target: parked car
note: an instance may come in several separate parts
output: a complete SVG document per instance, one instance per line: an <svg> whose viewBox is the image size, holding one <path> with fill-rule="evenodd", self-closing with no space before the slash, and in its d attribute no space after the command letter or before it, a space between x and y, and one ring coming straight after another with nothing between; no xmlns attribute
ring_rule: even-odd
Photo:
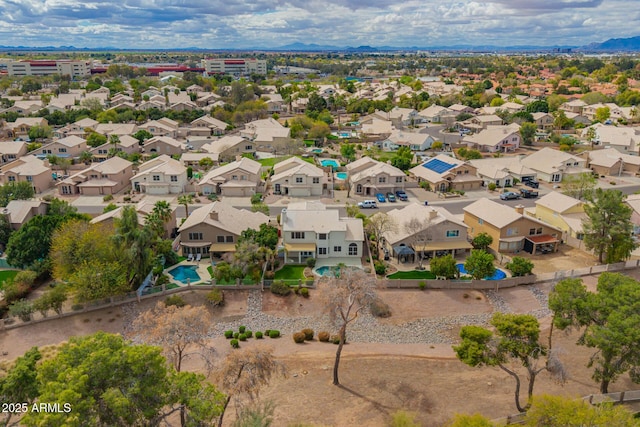
<svg viewBox="0 0 640 427"><path fill-rule="evenodd" d="M408 199L408 197L405 191L403 190L399 190L395 192L397 199L401 200L402 201L407 201Z"/></svg>
<svg viewBox="0 0 640 427"><path fill-rule="evenodd" d="M382 193L378 193L374 196L376 196L377 201L381 203L385 203L386 201L385 195Z"/></svg>
<svg viewBox="0 0 640 427"><path fill-rule="evenodd" d="M521 189L520 192L522 197L525 198L534 198L538 197L539 193L536 191L531 190L527 189Z"/></svg>
<svg viewBox="0 0 640 427"><path fill-rule="evenodd" d="M358 203L358 207L364 209L373 209L377 208L377 205L375 200L366 200L362 202L360 202Z"/></svg>
<svg viewBox="0 0 640 427"><path fill-rule="evenodd" d="M529 187L537 189L539 188L539 182L537 181L524 181L524 184Z"/></svg>
<svg viewBox="0 0 640 427"><path fill-rule="evenodd" d="M388 192L386 195L387 198L389 202L396 202L396 198L394 194L392 192Z"/></svg>
<svg viewBox="0 0 640 427"><path fill-rule="evenodd" d="M503 200L512 200L519 199L520 197L520 195L514 192L505 192L500 195L500 199Z"/></svg>

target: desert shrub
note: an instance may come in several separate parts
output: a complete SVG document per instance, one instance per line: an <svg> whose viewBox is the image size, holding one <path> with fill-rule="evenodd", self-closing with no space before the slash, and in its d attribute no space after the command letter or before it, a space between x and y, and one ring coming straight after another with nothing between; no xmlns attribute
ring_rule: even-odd
<svg viewBox="0 0 640 427"><path fill-rule="evenodd" d="M224 334L225 338L230 339L233 337L234 333L232 330L228 330L224 332Z"/></svg>
<svg viewBox="0 0 640 427"><path fill-rule="evenodd" d="M380 261L376 261L374 264L374 266L376 274L380 275L384 275L385 274L387 269L386 265L382 262Z"/></svg>
<svg viewBox="0 0 640 427"><path fill-rule="evenodd" d="M323 331L322 331L318 333L318 340L321 342L328 342L330 338L330 336L329 332Z"/></svg>
<svg viewBox="0 0 640 427"><path fill-rule="evenodd" d="M247 337L246 334L242 333L240 333L238 339L241 341L246 341Z"/></svg>
<svg viewBox="0 0 640 427"><path fill-rule="evenodd" d="M307 258L306 263L307 267L312 268L314 268L316 264L316 259L314 258Z"/></svg>
<svg viewBox="0 0 640 427"><path fill-rule="evenodd" d="M32 303L24 299L15 302L9 306L9 314L12 316L19 317L22 321L27 322L32 320L32 314L34 310Z"/></svg>
<svg viewBox="0 0 640 427"><path fill-rule="evenodd" d="M305 339L305 334L302 332L297 332L293 334L293 339L296 344L304 343Z"/></svg>
<svg viewBox="0 0 640 427"><path fill-rule="evenodd" d="M261 331L257 331L255 334L255 338L258 339L262 339L263 337L263 333Z"/></svg>
<svg viewBox="0 0 640 427"><path fill-rule="evenodd" d="M272 283L270 287L271 292L274 294L282 296L286 296L290 294L291 292L291 288L286 284L282 281L280 280Z"/></svg>
<svg viewBox="0 0 640 427"><path fill-rule="evenodd" d="M13 280L8 280L4 286L4 297L7 303L9 304L13 302L24 298L28 295L30 290L30 286L24 283Z"/></svg>
<svg viewBox="0 0 640 427"><path fill-rule="evenodd" d="M230 341L230 345L234 348L239 348L239 341L237 339L233 339Z"/></svg>
<svg viewBox="0 0 640 427"><path fill-rule="evenodd" d="M299 294L305 298L309 298L309 289L305 287L304 287L299 290Z"/></svg>
<svg viewBox="0 0 640 427"><path fill-rule="evenodd" d="M239 326L238 331L239 329L239 333L245 333L246 329L246 326Z"/></svg>
<svg viewBox="0 0 640 427"><path fill-rule="evenodd" d="M266 271L264 275L264 278L267 280L273 280L275 276L275 272L273 271Z"/></svg>
<svg viewBox="0 0 640 427"><path fill-rule="evenodd" d="M340 343L340 336L338 335L332 335L330 339L331 342L336 345Z"/></svg>
<svg viewBox="0 0 640 427"><path fill-rule="evenodd" d="M246 330L244 334L245 334L247 338L251 338L253 336L253 332L249 330Z"/></svg>
<svg viewBox="0 0 640 427"><path fill-rule="evenodd" d="M280 332L277 330L270 330L269 335L270 338L276 338L280 337Z"/></svg>
<svg viewBox="0 0 640 427"><path fill-rule="evenodd" d="M309 341L313 340L314 336L314 330L309 328L306 328L301 331L305 336L305 340Z"/></svg>
<svg viewBox="0 0 640 427"><path fill-rule="evenodd" d="M208 293L207 292L206 298L209 303L215 307L216 306L220 306L224 305L224 293L221 289L215 288Z"/></svg>
<svg viewBox="0 0 640 427"><path fill-rule="evenodd" d="M239 332L234 332L233 337L234 339L238 339L240 334Z"/></svg>
<svg viewBox="0 0 640 427"><path fill-rule="evenodd" d="M386 318L391 316L391 311L390 306L383 301L379 298L375 298L370 304L369 307L371 314L375 317Z"/></svg>
<svg viewBox="0 0 640 427"><path fill-rule="evenodd" d="M419 289L421 290L425 290L426 288L426 282L422 281L419 284Z"/></svg>
<svg viewBox="0 0 640 427"><path fill-rule="evenodd" d="M492 182L488 184L488 189L489 191L493 191L496 190L497 186L495 183Z"/></svg>
<svg viewBox="0 0 640 427"><path fill-rule="evenodd" d="M293 287L293 292L297 295L298 295L301 288L301 285L299 284Z"/></svg>
<svg viewBox="0 0 640 427"><path fill-rule="evenodd" d="M187 304L186 303L182 297L178 295L173 295L168 297L165 301L165 305L168 307L169 306L183 307Z"/></svg>
<svg viewBox="0 0 640 427"><path fill-rule="evenodd" d="M103 201L106 202L108 202L114 199L113 195L109 194L103 197Z"/></svg>
<svg viewBox="0 0 640 427"><path fill-rule="evenodd" d="M265 330L264 334L265 336L269 336L271 330L267 329L268 330Z"/></svg>

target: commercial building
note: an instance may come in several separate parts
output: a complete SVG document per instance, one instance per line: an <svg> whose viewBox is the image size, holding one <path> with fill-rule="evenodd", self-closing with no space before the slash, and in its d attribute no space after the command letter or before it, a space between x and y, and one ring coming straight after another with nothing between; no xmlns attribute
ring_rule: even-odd
<svg viewBox="0 0 640 427"><path fill-rule="evenodd" d="M8 76L30 76L65 75L71 76L72 78L89 76L91 73L91 62L87 61L55 60L29 60L25 61L11 61L7 63Z"/></svg>
<svg viewBox="0 0 640 427"><path fill-rule="evenodd" d="M251 58L242 59L232 58L213 58L209 59L203 59L201 62L203 67L208 74L223 74L242 75L254 73L259 74L267 74L267 69L266 60L262 60Z"/></svg>

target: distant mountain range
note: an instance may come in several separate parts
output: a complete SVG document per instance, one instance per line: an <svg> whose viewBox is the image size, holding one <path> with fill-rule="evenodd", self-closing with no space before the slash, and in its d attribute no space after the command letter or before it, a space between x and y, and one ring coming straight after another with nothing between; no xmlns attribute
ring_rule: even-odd
<svg viewBox="0 0 640 427"><path fill-rule="evenodd" d="M231 48L226 49L222 48L198 48L194 47L178 48L134 49L121 49L112 47L80 48L73 46L45 46L39 47L17 46L0 46L0 51L131 51L177 51L232 52L278 51L297 52L340 52L363 53L410 51L429 51L440 52L455 51L478 52L567 52L578 51L583 52L596 51L601 52L640 51L640 36L628 38L613 38L600 43L594 43L584 46L538 46L534 45L508 46L478 45L423 46L396 47L392 46L360 46L356 47L312 44L298 42L278 47L271 48L257 47L251 49Z"/></svg>

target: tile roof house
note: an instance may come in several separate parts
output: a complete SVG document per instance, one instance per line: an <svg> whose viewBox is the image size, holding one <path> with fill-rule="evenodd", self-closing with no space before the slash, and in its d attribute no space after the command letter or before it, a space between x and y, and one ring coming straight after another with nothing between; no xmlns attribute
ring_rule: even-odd
<svg viewBox="0 0 640 427"><path fill-rule="evenodd" d="M431 135L424 133L409 132L398 130L394 130L386 139L382 141L382 148L389 151L394 151L401 147L408 147L413 151L424 151L429 149L435 140Z"/></svg>
<svg viewBox="0 0 640 427"><path fill-rule="evenodd" d="M640 127L619 127L598 123L591 126L589 126L595 130L595 142L599 145L608 148L613 148L622 153L638 155L640 150ZM584 129L582 135L583 136L587 136L588 129Z"/></svg>
<svg viewBox="0 0 640 427"><path fill-rule="evenodd" d="M261 164L253 160L243 157L238 160L211 170L198 182L197 189L205 195L214 194L220 194L224 196L250 196L259 192L262 183L260 174L261 168Z"/></svg>
<svg viewBox="0 0 640 427"><path fill-rule="evenodd" d="M5 125L9 130L8 137L13 138L27 138L30 129L35 126L47 126L48 122L45 118L37 117L19 117L12 123L6 123Z"/></svg>
<svg viewBox="0 0 640 427"><path fill-rule="evenodd" d="M610 176L619 176L623 173L629 173L634 175L640 172L640 156L631 155L622 153L614 148L605 148L607 149L588 151L583 154L587 159L587 167L599 175Z"/></svg>
<svg viewBox="0 0 640 427"><path fill-rule="evenodd" d="M222 202L214 202L193 210L179 228L179 234L178 238L182 255L193 254L201 254L205 256L220 256L229 252L235 252L235 246L242 232L247 229L259 230L261 224L269 223L269 217L259 212L253 212L243 209L238 209Z"/></svg>
<svg viewBox="0 0 640 427"><path fill-rule="evenodd" d="M148 156L156 154L166 154L170 156L179 155L186 149L185 145L172 137L164 136L158 136L145 140L143 146L143 152Z"/></svg>
<svg viewBox="0 0 640 427"><path fill-rule="evenodd" d="M188 135L201 136L218 136L224 134L228 126L228 124L220 120L214 118L210 116L203 116L196 119L191 122L191 127L189 128Z"/></svg>
<svg viewBox="0 0 640 427"><path fill-rule="evenodd" d="M176 138L178 133L178 129L176 126L175 128L165 123L156 120L152 120L138 126L139 129L146 130L154 136L164 136L172 138Z"/></svg>
<svg viewBox="0 0 640 427"><path fill-rule="evenodd" d="M500 152L504 153L516 151L519 147L521 142L521 136L519 132L520 125L513 123L506 126L488 126L483 130L476 134L468 135L463 138L462 142L482 152L489 152L491 153Z"/></svg>
<svg viewBox="0 0 640 427"><path fill-rule="evenodd" d="M72 175L56 184L60 195L75 195L79 194L92 196L112 194L115 194L127 187L133 174L133 163L116 156L99 163L95 163L83 170Z"/></svg>
<svg viewBox="0 0 640 427"><path fill-rule="evenodd" d="M140 152L141 148L137 139L129 135L123 135L118 138L118 141L115 146L115 150L119 152L123 152L129 154ZM90 148L89 151L93 156L93 161L103 161L109 157L109 153L114 147L114 145L108 142L97 147Z"/></svg>
<svg viewBox="0 0 640 427"><path fill-rule="evenodd" d="M411 247L417 254L423 253L422 257L431 258L449 253L454 256L461 255L469 251L472 247L467 238L467 226L463 221L442 207L436 206L426 206L416 203L412 203L402 208L396 209L386 212L395 225L395 229L384 233L382 243L390 253L396 253L394 247L405 246Z"/></svg>
<svg viewBox="0 0 640 427"><path fill-rule="evenodd" d="M41 200L13 200L8 203L6 207L1 209L1 214L7 216L12 229L17 230L30 219L38 215L46 215L49 203Z"/></svg>
<svg viewBox="0 0 640 427"><path fill-rule="evenodd" d="M245 124L245 128L239 132L241 136L252 141L256 147L264 149L272 149L279 146L283 146L290 141L290 128L282 126L278 121L272 118L257 120Z"/></svg>
<svg viewBox="0 0 640 427"><path fill-rule="evenodd" d="M401 170L389 164L375 160L366 156L347 164L348 182L351 189L355 194L366 196L372 196L377 193L394 192L405 188L406 174Z"/></svg>
<svg viewBox="0 0 640 427"><path fill-rule="evenodd" d="M317 258L317 265L335 265L340 262L348 266L360 266L363 253L364 233L362 220L357 218L340 217L339 209L329 209L319 201L312 202L292 203L283 210L280 216L280 223L282 231L282 240L284 248L284 263L293 262L301 263L308 258Z"/></svg>
<svg viewBox="0 0 640 427"><path fill-rule="evenodd" d="M0 165L11 162L21 157L27 153L27 143L23 141L0 141Z"/></svg>
<svg viewBox="0 0 640 427"><path fill-rule="evenodd" d="M557 251L558 244L561 243L562 231L558 228L531 217L524 215L524 208L520 206L512 207L495 202L486 198L482 198L463 208L464 212L464 222L468 228L468 234L471 239L482 233L486 233L492 237L493 241L489 248L496 253L517 253L522 250L535 254L538 249Z"/></svg>
<svg viewBox="0 0 640 427"><path fill-rule="evenodd" d="M176 194L184 193L187 182L187 169L181 162L163 154L155 158L149 160L140 165L136 174L131 179L132 189L138 192L157 195Z"/></svg>
<svg viewBox="0 0 640 427"><path fill-rule="evenodd" d="M53 186L54 182L52 176L52 171L48 162L40 159L32 155L26 155L21 157L13 162L5 164L0 167L0 183L5 184L12 182L31 182L35 193L41 193Z"/></svg>
<svg viewBox="0 0 640 427"><path fill-rule="evenodd" d="M230 161L234 159L239 155L247 153L252 154L256 151L254 143L250 140L238 135L228 135L219 139L213 140L206 144L202 145L201 150L216 155L218 161Z"/></svg>
<svg viewBox="0 0 640 427"><path fill-rule="evenodd" d="M553 183L557 182L561 182L564 176L573 175L577 175L583 173L590 173L591 171L586 168L586 160L574 155L547 147L521 159L521 163L530 169L535 171L540 180Z"/></svg>
<svg viewBox="0 0 640 427"><path fill-rule="evenodd" d="M137 132L138 128L135 123L100 123L96 125L95 130L96 132L106 136L115 135L119 136L128 135L132 135Z"/></svg>
<svg viewBox="0 0 640 427"><path fill-rule="evenodd" d="M584 237L583 226L583 222L587 217L584 211L584 204L582 201L555 191L552 191L535 201L535 207L526 210L526 214L562 230L562 241L573 246L580 247Z"/></svg>
<svg viewBox="0 0 640 427"><path fill-rule="evenodd" d="M38 149L33 151L32 154L40 158L44 158L51 155L63 158L74 158L79 156L84 151L88 151L87 141L79 136L72 135L70 136L56 140L50 143L44 145Z"/></svg>
<svg viewBox="0 0 640 427"><path fill-rule="evenodd" d="M488 186L489 183L495 183L498 188L508 187L514 184L516 179L522 182L527 180L536 181L536 172L524 166L521 162L521 157L508 157L506 156L497 158L493 157L470 160L469 162L477 168L477 176L483 180L483 186Z"/></svg>
<svg viewBox="0 0 640 427"><path fill-rule="evenodd" d="M316 166L297 157L289 157L291 158L275 164L273 168L273 174L270 179L274 194L281 194L296 197L322 196L323 190L327 184L326 174L323 170Z"/></svg>
<svg viewBox="0 0 640 427"><path fill-rule="evenodd" d="M90 223L105 223L115 225L115 220L122 218L122 213L124 206L120 206L115 209L97 216L91 219ZM163 238L175 237L177 233L177 219L176 212L181 205L175 204L170 205L171 211L171 215L164 225L165 232ZM147 217L153 210L154 204L143 199L134 206L137 214L139 227L143 227Z"/></svg>
<svg viewBox="0 0 640 427"><path fill-rule="evenodd" d="M440 154L409 170L409 174L415 178L418 182L428 182L433 192L448 192L454 190L460 190L465 191L479 189L482 184L482 180L476 174L476 167L470 163L442 154Z"/></svg>
<svg viewBox="0 0 640 427"><path fill-rule="evenodd" d="M548 131L553 130L554 126L554 118L551 114L543 112L535 112L530 114L533 116L534 122L539 130Z"/></svg>

